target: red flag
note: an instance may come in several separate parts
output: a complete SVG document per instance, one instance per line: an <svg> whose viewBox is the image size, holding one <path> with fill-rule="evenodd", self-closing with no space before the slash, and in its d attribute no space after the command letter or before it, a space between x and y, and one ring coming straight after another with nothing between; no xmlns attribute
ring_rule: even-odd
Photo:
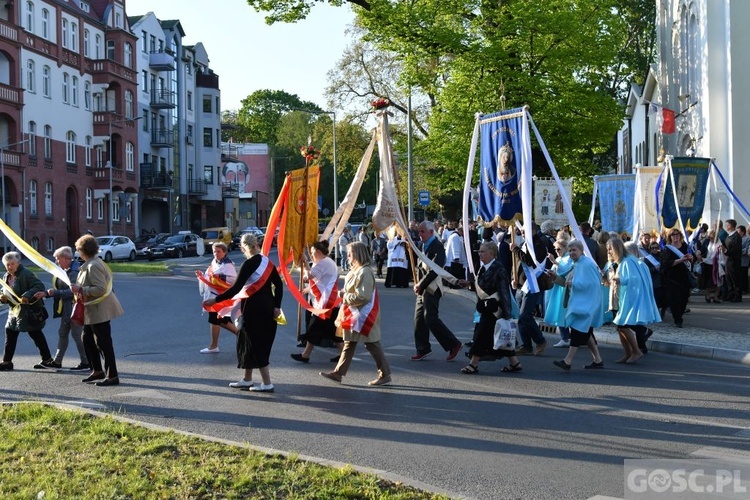
<svg viewBox="0 0 750 500"><path fill-rule="evenodd" d="M675 111L667 108L661 108L662 118L662 124L661 129L662 133L667 134L671 134L675 133Z"/></svg>

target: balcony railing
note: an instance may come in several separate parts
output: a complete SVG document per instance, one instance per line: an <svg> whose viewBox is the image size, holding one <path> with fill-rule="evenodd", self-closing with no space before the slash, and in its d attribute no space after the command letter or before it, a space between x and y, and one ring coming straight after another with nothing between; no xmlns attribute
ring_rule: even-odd
<svg viewBox="0 0 750 500"><path fill-rule="evenodd" d="M151 101L150 103L151 107L161 109L172 108L176 107L176 92L165 89L156 89L151 91Z"/></svg>
<svg viewBox="0 0 750 500"><path fill-rule="evenodd" d="M222 183L222 198L239 198L239 183Z"/></svg>
<svg viewBox="0 0 750 500"><path fill-rule="evenodd" d="M152 163L140 163L140 173L141 187L149 189L172 189L174 184L173 176L170 174L162 171L154 172Z"/></svg>
<svg viewBox="0 0 750 500"><path fill-rule="evenodd" d="M172 129L154 129L151 134L151 147L174 147L174 135Z"/></svg>
<svg viewBox="0 0 750 500"><path fill-rule="evenodd" d="M154 52L150 53L149 58L149 64L150 68L155 70L162 71L170 71L175 70L175 63L174 56L167 52L161 51L163 52Z"/></svg>
<svg viewBox="0 0 750 500"><path fill-rule="evenodd" d="M22 94L21 90L17 87L12 86L0 83L0 101L2 102L11 104L17 106L22 106Z"/></svg>
<svg viewBox="0 0 750 500"><path fill-rule="evenodd" d="M10 24L4 20L0 20L0 37L7 39L14 42L18 42L18 29Z"/></svg>
<svg viewBox="0 0 750 500"><path fill-rule="evenodd" d="M188 185L188 191L190 195L204 195L208 193L207 188L205 180L201 179L190 179Z"/></svg>

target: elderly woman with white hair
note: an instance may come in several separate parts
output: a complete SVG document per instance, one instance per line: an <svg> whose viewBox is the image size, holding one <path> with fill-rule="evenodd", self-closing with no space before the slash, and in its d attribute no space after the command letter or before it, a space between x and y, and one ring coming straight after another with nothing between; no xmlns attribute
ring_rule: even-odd
<svg viewBox="0 0 750 500"><path fill-rule="evenodd" d="M29 313L34 312L41 312L44 308L42 300L34 299L35 294L45 290L44 286L34 273L23 266L21 262L21 256L18 252L12 251L3 255L2 260L7 272L3 275L2 279L5 284L0 300L10 306L5 327L5 343L2 362L0 362L0 371L8 371L13 370L14 366L12 361L16 348L18 336L23 331L27 332L35 344L42 358L40 363L34 366L35 369L52 368L53 360L45 337L42 330L45 325L43 318L40 322L32 322Z"/></svg>

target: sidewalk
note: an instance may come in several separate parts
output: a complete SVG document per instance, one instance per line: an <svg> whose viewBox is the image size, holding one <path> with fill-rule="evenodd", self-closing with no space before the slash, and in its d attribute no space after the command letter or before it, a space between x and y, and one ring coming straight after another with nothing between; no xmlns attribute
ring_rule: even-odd
<svg viewBox="0 0 750 500"><path fill-rule="evenodd" d="M646 344L651 351L750 365L750 320L745 321L746 316L750 315L750 308L742 303L723 306L704 304L701 295L693 295L689 306L693 311L685 315L684 328L675 327L668 312L665 321L651 326L655 333ZM612 324L595 329L597 341L604 344L621 345L618 335ZM721 316L737 315L741 326L733 329L742 331L729 331L721 328L722 323L710 320L715 313ZM449 293L458 294L473 302L477 299L475 293L464 290L445 289ZM690 325L694 318L696 323L717 325L714 329ZM545 332L546 336L557 335ZM702 321L696 321L702 316Z"/></svg>

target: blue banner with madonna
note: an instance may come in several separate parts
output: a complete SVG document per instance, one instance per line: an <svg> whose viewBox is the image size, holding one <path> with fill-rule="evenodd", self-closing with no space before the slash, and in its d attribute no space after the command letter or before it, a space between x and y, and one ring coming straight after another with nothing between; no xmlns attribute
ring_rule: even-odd
<svg viewBox="0 0 750 500"><path fill-rule="evenodd" d="M619 233L632 231L634 224L634 214L635 182L636 178L635 174L625 174L621 175L605 175L595 177L599 201L600 218L604 231L614 231Z"/></svg>
<svg viewBox="0 0 750 500"><path fill-rule="evenodd" d="M661 211L662 222L665 228L673 228L679 224L675 199L680 212L680 216L685 229L693 229L697 227L701 218L704 206L711 160L707 158L676 157L671 160L671 172L674 177L674 183L676 195L672 188L672 181L666 176L662 176L659 182L666 182L664 193L663 205Z"/></svg>
<svg viewBox="0 0 750 500"><path fill-rule="evenodd" d="M485 221L508 223L523 219L521 193L519 187L525 182L531 187L531 163L526 159L530 158L530 146L528 130L528 121L525 107L513 109L482 116L480 120L480 132L481 138L480 155L479 216Z"/></svg>

